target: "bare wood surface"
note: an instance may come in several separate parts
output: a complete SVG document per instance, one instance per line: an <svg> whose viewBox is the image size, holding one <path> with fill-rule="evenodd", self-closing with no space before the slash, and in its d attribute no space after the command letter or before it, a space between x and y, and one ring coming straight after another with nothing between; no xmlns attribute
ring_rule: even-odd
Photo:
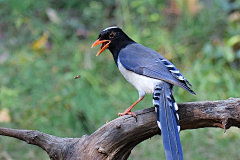
<svg viewBox="0 0 240 160"><path fill-rule="evenodd" d="M37 145L46 151L52 160L89 160L96 159L103 160L120 159L124 160L128 158L133 148L141 142L157 134L161 134L157 126L156 119L156 115L153 107L135 112L137 116L137 120L131 116L125 116L119 117L104 125L92 134L90 135L85 135L81 138L60 138L37 131L27 130L22 130L3 128L0 127L0 135L13 137L25 141L30 144ZM228 100L212 101L194 102L178 104L179 106L179 111L181 130L202 128L207 127L219 127L225 130L233 126L240 127L240 98L229 98Z"/></svg>

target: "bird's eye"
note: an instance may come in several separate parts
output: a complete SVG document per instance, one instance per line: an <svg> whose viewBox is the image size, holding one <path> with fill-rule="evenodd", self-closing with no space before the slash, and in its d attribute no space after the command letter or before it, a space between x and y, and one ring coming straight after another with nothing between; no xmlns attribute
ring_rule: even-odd
<svg viewBox="0 0 240 160"><path fill-rule="evenodd" d="M115 32L112 32L109 34L109 38L114 38L114 37L116 33Z"/></svg>

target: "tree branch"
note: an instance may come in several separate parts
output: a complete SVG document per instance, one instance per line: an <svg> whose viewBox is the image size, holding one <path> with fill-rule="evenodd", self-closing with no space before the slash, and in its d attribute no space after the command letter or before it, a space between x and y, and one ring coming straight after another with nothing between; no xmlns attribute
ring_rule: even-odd
<svg viewBox="0 0 240 160"><path fill-rule="evenodd" d="M27 143L39 146L47 152L52 160L74 160L97 159L103 160L120 159L124 160L128 158L133 148L141 142L157 134L161 134L157 126L156 119L156 115L153 107L135 112L137 116L137 123L135 118L131 116L125 116L119 117L104 125L92 134L89 136L85 135L81 138L61 138L36 131L26 130L19 130L3 128L0 128L0 135L13 137L27 142ZM215 101L194 102L178 104L179 106L179 111L181 130L202 128L207 127L219 127L225 130L233 126L240 127L240 98L235 99L231 98L227 100Z"/></svg>

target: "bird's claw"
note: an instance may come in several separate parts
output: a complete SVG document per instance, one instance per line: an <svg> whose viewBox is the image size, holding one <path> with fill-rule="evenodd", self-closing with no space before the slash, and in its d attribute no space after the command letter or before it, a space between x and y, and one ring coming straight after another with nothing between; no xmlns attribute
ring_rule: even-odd
<svg viewBox="0 0 240 160"><path fill-rule="evenodd" d="M131 115L136 119L137 122L137 118L136 114L130 111L126 111L123 113L118 113L118 116L128 115L126 114Z"/></svg>

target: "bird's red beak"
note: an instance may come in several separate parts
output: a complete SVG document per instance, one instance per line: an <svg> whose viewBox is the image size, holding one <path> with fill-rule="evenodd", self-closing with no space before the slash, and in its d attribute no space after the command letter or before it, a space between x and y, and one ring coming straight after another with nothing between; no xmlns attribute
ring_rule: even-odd
<svg viewBox="0 0 240 160"><path fill-rule="evenodd" d="M109 45L111 42L110 40L102 40L98 39L93 43L91 48L92 48L99 44L103 44L102 45L97 53L96 57L97 56L100 55Z"/></svg>

